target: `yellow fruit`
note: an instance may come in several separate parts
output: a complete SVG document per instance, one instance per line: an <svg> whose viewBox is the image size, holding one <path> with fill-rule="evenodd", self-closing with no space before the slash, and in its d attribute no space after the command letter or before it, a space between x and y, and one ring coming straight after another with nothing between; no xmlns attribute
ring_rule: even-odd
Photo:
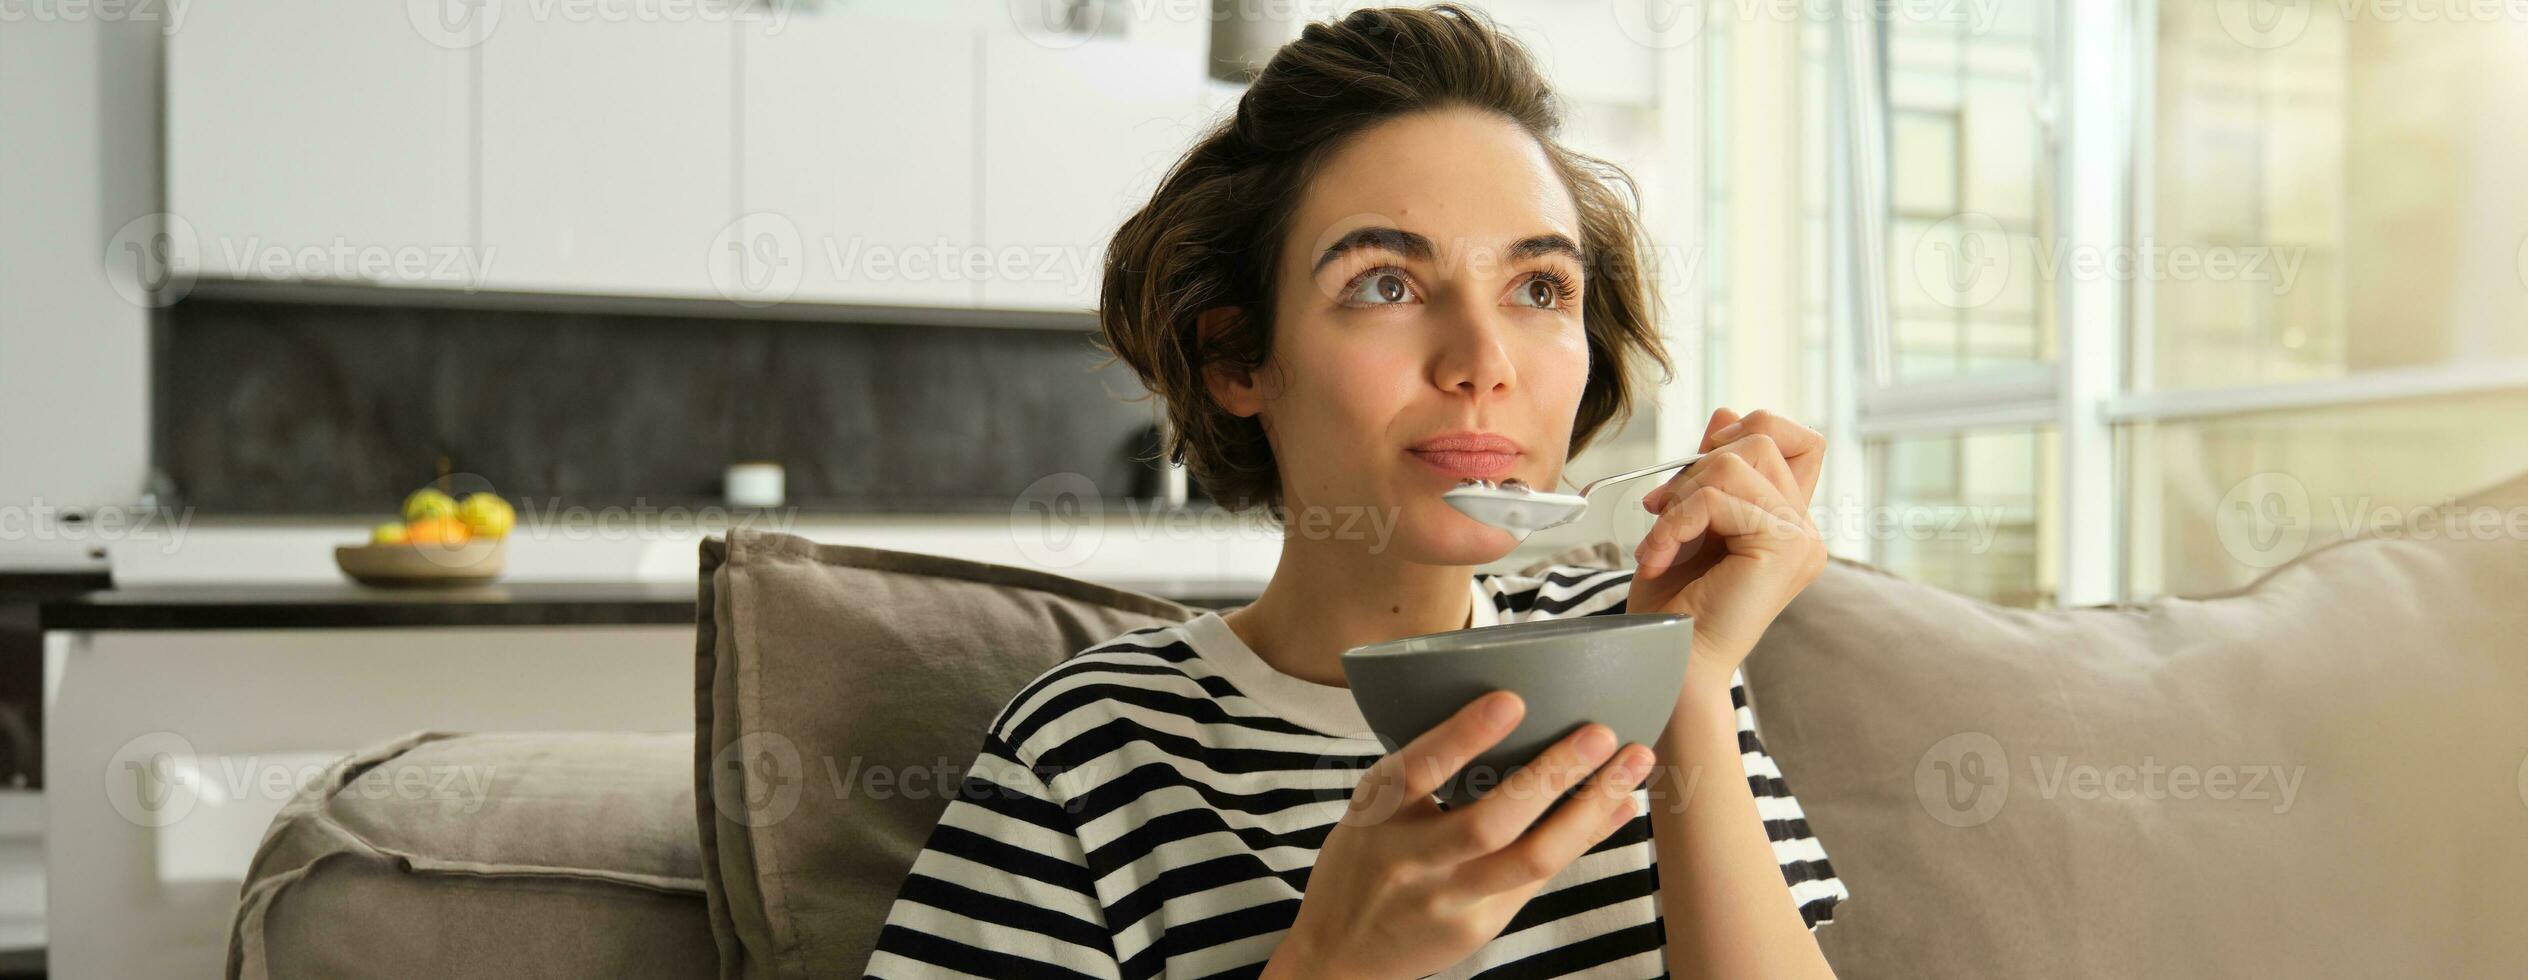
<svg viewBox="0 0 2528 980"><path fill-rule="evenodd" d="M459 507L458 517L475 537L504 538L515 525L515 510L505 499L489 492L477 492L467 496Z"/></svg>
<svg viewBox="0 0 2528 980"><path fill-rule="evenodd" d="M372 541L376 544L399 544L407 542L406 526L399 522L388 522L376 526L372 533Z"/></svg>
<svg viewBox="0 0 2528 980"><path fill-rule="evenodd" d="M432 488L424 488L413 493L404 500L401 513L406 522L417 522L435 518L456 516L458 509L457 502L446 493Z"/></svg>
<svg viewBox="0 0 2528 980"><path fill-rule="evenodd" d="M441 516L410 522L405 527L406 541L418 545L441 545L450 546L463 544L472 538L472 533L463 522L454 517Z"/></svg>

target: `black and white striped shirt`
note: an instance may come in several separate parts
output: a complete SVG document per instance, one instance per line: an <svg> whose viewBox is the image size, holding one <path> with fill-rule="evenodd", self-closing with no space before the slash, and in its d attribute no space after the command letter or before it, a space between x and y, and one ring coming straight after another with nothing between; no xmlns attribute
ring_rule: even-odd
<svg viewBox="0 0 2528 980"><path fill-rule="evenodd" d="M1050 669L1016 695L989 728L982 749L902 885L866 970L871 976L1076 976L1109 978L1253 976L1295 919L1313 862L1363 769L1383 753L1347 690L1275 671L1212 612L1181 624L1137 630L1087 649ZM1636 818L1547 883L1491 942L1441 976L1662 976L1665 971L1646 789L1636 789ZM1743 765L1794 901L1813 930L1848 893L1756 734L1741 675L1733 679ZM1540 576L1475 575L1472 625L1622 612L1632 573L1557 565Z"/></svg>

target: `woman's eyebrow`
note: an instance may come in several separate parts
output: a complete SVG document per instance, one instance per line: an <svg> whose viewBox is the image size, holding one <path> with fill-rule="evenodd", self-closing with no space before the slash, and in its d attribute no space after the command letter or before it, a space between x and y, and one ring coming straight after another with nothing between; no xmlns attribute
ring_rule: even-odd
<svg viewBox="0 0 2528 980"><path fill-rule="evenodd" d="M1427 261L1435 252L1429 238L1417 233L1386 226L1373 226L1356 229L1343 235L1321 253L1312 269L1312 273L1351 250L1372 247L1395 252L1410 260ZM1560 254L1585 265L1584 257L1578 245L1567 236L1557 233L1546 233L1522 238L1507 248L1504 259L1513 262L1540 255Z"/></svg>
<svg viewBox="0 0 2528 980"><path fill-rule="evenodd" d="M1561 254L1586 267L1585 258L1579 246L1568 237L1557 232L1525 237L1507 249L1506 258L1509 262L1546 254Z"/></svg>
<svg viewBox="0 0 2528 980"><path fill-rule="evenodd" d="M1369 247L1381 248L1398 253L1410 260L1427 261L1434 253L1432 242L1423 235L1391 227L1373 226L1356 229L1343 235L1323 251L1312 268L1312 274L1345 253L1358 248Z"/></svg>

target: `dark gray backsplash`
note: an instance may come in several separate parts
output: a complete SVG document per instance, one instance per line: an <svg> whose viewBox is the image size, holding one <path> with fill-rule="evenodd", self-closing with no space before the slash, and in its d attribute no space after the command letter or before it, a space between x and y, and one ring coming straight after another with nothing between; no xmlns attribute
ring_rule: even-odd
<svg viewBox="0 0 2528 980"><path fill-rule="evenodd" d="M1126 366L1101 362L1085 332L571 313L349 306L196 298L165 310L155 337L155 462L175 483L178 502L215 514L389 513L401 496L434 477L440 455L516 500L596 505L705 503L719 499L723 469L732 461L773 460L786 466L789 502L802 508L899 512L1005 510L1036 479L1062 471L1087 474L1106 495L1155 494L1155 471L1134 461L1155 411Z"/></svg>

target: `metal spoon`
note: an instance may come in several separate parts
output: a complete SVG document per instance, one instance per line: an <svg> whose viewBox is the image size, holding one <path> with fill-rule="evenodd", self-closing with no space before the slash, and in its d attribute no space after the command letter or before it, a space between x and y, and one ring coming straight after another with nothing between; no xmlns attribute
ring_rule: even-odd
<svg viewBox="0 0 2528 980"><path fill-rule="evenodd" d="M1602 486L1690 466L1711 453L1698 454L1600 478L1580 488L1577 494L1536 492L1514 478L1499 484L1472 477L1441 495L1451 506L1479 522L1508 531L1521 541L1531 533L1568 524L1580 518L1587 508L1587 496Z"/></svg>

